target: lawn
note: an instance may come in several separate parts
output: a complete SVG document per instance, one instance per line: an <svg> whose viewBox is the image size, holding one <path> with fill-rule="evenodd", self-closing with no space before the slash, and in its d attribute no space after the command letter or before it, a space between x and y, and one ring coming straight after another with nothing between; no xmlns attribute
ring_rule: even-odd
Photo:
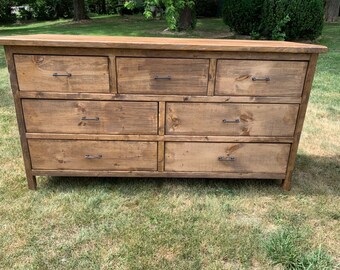
<svg viewBox="0 0 340 270"><path fill-rule="evenodd" d="M15 115L3 50L0 49L0 248L0 269L207 269L336 269L340 262L340 53L340 24L326 24L321 38L318 43L329 46L329 53L320 56L297 159L296 169L293 176L293 189L289 192L283 192L276 181L180 179L110 178L91 179L87 178L38 177L39 190L34 192L27 189ZM86 23L76 23L66 20L0 27L0 35L47 33L103 35L214 37L226 37L231 35L220 19L199 19L196 31L184 34L171 34L162 31L166 28L164 21L146 21L140 16L127 17L103 16Z"/></svg>

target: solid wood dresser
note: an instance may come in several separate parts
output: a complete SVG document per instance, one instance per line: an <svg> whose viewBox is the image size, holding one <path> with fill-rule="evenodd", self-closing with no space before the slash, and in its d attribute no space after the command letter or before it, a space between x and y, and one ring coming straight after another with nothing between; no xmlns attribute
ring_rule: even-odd
<svg viewBox="0 0 340 270"><path fill-rule="evenodd" d="M18 122L29 189L36 189L36 175L55 176L176 177L282 179L284 190L289 190L297 151L318 54L327 50L325 46L284 42L192 39L70 36L66 35L33 35L23 36L0 37L0 42L5 48Z"/></svg>

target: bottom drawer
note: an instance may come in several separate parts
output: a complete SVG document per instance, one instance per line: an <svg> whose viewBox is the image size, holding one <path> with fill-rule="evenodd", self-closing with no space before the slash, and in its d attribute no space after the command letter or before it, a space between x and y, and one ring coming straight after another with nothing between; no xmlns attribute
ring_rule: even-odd
<svg viewBox="0 0 340 270"><path fill-rule="evenodd" d="M165 145L165 171L188 172L228 172L251 173L285 173L289 156L290 144L251 143L210 143L188 142L167 142Z"/></svg>
<svg viewBox="0 0 340 270"><path fill-rule="evenodd" d="M114 141L101 141L79 140L53 140L31 139L28 142L32 165L32 169L51 170L59 169L62 170L106 170L129 171L152 171L157 170L157 142Z"/></svg>

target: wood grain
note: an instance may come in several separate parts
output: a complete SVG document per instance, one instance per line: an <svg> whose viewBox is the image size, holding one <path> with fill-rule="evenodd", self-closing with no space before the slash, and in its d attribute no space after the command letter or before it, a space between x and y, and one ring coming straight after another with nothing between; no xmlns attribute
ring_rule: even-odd
<svg viewBox="0 0 340 270"><path fill-rule="evenodd" d="M14 55L18 80L20 91L49 91L72 92L110 92L109 79L109 74L108 57L92 57L70 56L35 55L34 55ZM64 76L53 76L53 74L63 75ZM64 75L68 75L69 73L69 77Z"/></svg>
<svg viewBox="0 0 340 270"><path fill-rule="evenodd" d="M118 92L121 93L140 94L175 95L206 95L208 79L209 61L205 59L180 59L148 58L127 58L117 57L118 87Z"/></svg>
<svg viewBox="0 0 340 270"><path fill-rule="evenodd" d="M253 173L285 173L290 149L290 144L269 144L247 143L208 143L186 142L166 142L165 147L165 171L204 172L231 172L238 173L242 172ZM218 157L229 158L233 158L236 160L221 161Z"/></svg>
<svg viewBox="0 0 340 270"><path fill-rule="evenodd" d="M209 96L213 96L214 94L215 87L216 73L216 68L217 60L213 58L214 59L210 59L209 68L209 75L208 88L207 95Z"/></svg>
<svg viewBox="0 0 340 270"><path fill-rule="evenodd" d="M26 138L39 139L56 139L75 140L79 139L84 140L108 140L131 141L180 141L215 142L262 142L289 143L293 142L293 137L275 137L253 136L203 136L181 135L119 135L97 134L71 134L63 133L65 134L55 133L26 133Z"/></svg>
<svg viewBox="0 0 340 270"><path fill-rule="evenodd" d="M44 170L113 170L127 170L125 171L133 170L137 171L140 170L149 171L157 170L157 142L111 141L90 141L74 140L70 141L66 140L43 140L29 139L28 141L32 164L33 169ZM86 158L85 155L89 155L94 158Z"/></svg>
<svg viewBox="0 0 340 270"><path fill-rule="evenodd" d="M119 134L157 134L158 130L157 125L158 104L155 102L128 102L106 101L82 101L60 100L38 100L24 99L22 102L25 118L26 128L27 132L58 133Z"/></svg>
<svg viewBox="0 0 340 270"><path fill-rule="evenodd" d="M240 60L218 60L217 65L216 84L215 95L241 95L258 96L301 96L308 62L288 61L262 61ZM263 78L268 78L270 81L264 81Z"/></svg>
<svg viewBox="0 0 340 270"><path fill-rule="evenodd" d="M167 103L166 112L166 134L175 135L203 135L260 136L293 136L295 128L295 124L299 106L295 104L241 104L197 103Z"/></svg>
<svg viewBox="0 0 340 270"><path fill-rule="evenodd" d="M268 52L301 53L317 53L327 51L327 47L318 45L279 41L242 40L205 39L201 39L152 37L121 37L99 36L64 35L39 34L37 35L30 35L14 36L0 37L0 45L41 46L64 47L116 48L133 49L170 50L221 51L232 51L236 52L243 51Z"/></svg>
<svg viewBox="0 0 340 270"><path fill-rule="evenodd" d="M19 94L21 98L38 99L55 99L98 100L105 100L128 101L157 101L164 102L168 101L179 102L184 102L188 103L192 102L223 103L284 103L297 104L301 102L301 97L265 97L243 96L196 96L184 95L186 96L174 95L169 96L151 95L115 94L102 94L78 93L34 92L20 92Z"/></svg>

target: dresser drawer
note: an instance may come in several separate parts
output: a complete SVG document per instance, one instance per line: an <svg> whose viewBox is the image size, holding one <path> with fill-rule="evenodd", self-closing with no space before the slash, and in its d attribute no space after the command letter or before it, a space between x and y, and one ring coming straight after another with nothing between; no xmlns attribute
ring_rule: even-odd
<svg viewBox="0 0 340 270"><path fill-rule="evenodd" d="M109 92L109 78L108 57L67 56L35 55L14 55L16 69L19 88L22 91L36 91L59 92Z"/></svg>
<svg viewBox="0 0 340 270"><path fill-rule="evenodd" d="M249 143L207 143L185 142L166 142L165 147L165 171L202 172L213 172L266 173L285 173L290 149L290 144L271 144Z"/></svg>
<svg viewBox="0 0 340 270"><path fill-rule="evenodd" d="M69 170L114 170L121 171L139 170L152 171L157 170L157 142L114 141L99 141L77 140L50 140L30 139L28 142L32 165L32 169L51 170L56 170L60 169Z"/></svg>
<svg viewBox="0 0 340 270"><path fill-rule="evenodd" d="M209 62L209 59L175 59L171 58L167 59L163 58L117 58L118 86L118 92L121 93L142 94L169 95L206 95L207 89Z"/></svg>
<svg viewBox="0 0 340 270"><path fill-rule="evenodd" d="M238 60L218 60L217 65L215 95L239 95L262 96L301 96L303 88L308 62L292 61L272 61Z"/></svg>
<svg viewBox="0 0 340 270"><path fill-rule="evenodd" d="M27 132L37 133L41 132L60 133L76 133L99 134L157 134L157 124L158 106L157 102L129 102L107 101L82 101L60 100L38 100L24 99L22 103L26 128Z"/></svg>
<svg viewBox="0 0 340 270"><path fill-rule="evenodd" d="M204 135L259 136L293 136L299 105L295 104L236 104L214 103L167 103L166 108L166 134L176 135Z"/></svg>

